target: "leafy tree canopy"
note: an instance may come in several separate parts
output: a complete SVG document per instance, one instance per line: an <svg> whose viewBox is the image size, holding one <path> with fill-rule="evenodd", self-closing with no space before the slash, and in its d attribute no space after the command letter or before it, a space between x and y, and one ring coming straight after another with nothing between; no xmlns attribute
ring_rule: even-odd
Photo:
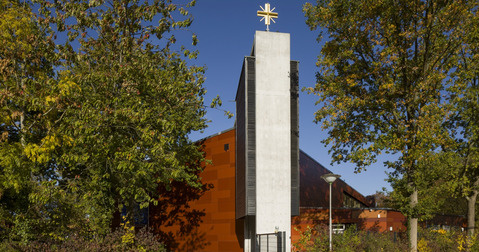
<svg viewBox="0 0 479 252"><path fill-rule="evenodd" d="M109 1L95 0L18 2L13 0L2 0L0 23L0 70L2 77L0 86L1 152L0 163L1 175L0 199L2 206L2 215L8 217L1 227L19 229L9 234L18 234L26 241L36 230L49 238L60 239L73 229L101 233L108 232L114 212L125 207L131 221L137 207L145 207L158 201L157 188L159 183L167 186L173 181L182 181L193 187L200 187L196 173L203 158L198 146L186 137L189 133L207 127L203 99L206 90L202 87L204 68L189 65L187 60L195 58L198 52L176 43L175 31L187 30L193 20L187 9L196 3L177 4L170 0L140 1ZM192 34L191 44L197 44L196 35ZM52 229L45 229L42 225L50 225Z"/></svg>
<svg viewBox="0 0 479 252"><path fill-rule="evenodd" d="M321 123L323 128L328 130L328 138L323 142L331 147L333 162L354 162L359 172L375 161L382 152L399 155L397 161L385 163L388 167L393 169L392 177L403 179L403 188L409 200L405 213L412 218L410 233L412 250L416 250L415 231L415 224L420 208L417 197L422 181L433 167L428 166L438 157L434 153L441 148L448 148L454 145L448 130L444 125L453 115L447 89L455 84L453 73L459 64L459 56L466 34L477 31L477 26L472 25L478 6L477 1L395 0L370 1L332 0L318 0L315 5L307 3L304 7L307 23L312 30L318 27L323 28L326 41L317 62L319 69L317 76L317 84L307 90L319 96L320 109L316 113L316 122Z"/></svg>

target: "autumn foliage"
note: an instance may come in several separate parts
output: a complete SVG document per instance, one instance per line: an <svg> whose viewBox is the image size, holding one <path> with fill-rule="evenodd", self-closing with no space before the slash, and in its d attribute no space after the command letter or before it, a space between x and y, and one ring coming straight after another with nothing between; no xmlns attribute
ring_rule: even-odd
<svg viewBox="0 0 479 252"><path fill-rule="evenodd" d="M175 4L170 0L140 1L32 1L0 0L0 239L28 242L34 239L42 241L61 241L75 234L83 237L104 236L110 232L113 213L126 208L126 218L131 222L137 210L158 202L157 188L160 183L167 188L173 181L180 181L192 187L199 188L197 173L201 168L197 165L204 156L188 137L189 133L206 127L205 111L203 99L206 90L202 87L204 68L192 64L198 53L194 48L198 38L187 29L193 20L187 9L196 3ZM191 35L191 40L177 41L174 35L180 32Z"/></svg>

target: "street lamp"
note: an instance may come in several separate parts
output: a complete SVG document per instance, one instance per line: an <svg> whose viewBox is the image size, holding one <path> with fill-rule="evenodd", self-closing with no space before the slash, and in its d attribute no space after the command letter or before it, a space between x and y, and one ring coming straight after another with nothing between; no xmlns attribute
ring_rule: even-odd
<svg viewBox="0 0 479 252"><path fill-rule="evenodd" d="M332 182L333 184L335 180L341 176L336 174L330 173L329 173L322 176L320 177L323 179L328 183L329 183L329 194L330 192L329 201L329 229L330 233L329 242L330 251L332 251Z"/></svg>

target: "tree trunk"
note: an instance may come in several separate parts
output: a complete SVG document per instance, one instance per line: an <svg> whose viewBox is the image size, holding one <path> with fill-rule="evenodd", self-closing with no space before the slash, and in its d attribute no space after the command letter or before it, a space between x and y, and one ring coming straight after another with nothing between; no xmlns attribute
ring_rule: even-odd
<svg viewBox="0 0 479 252"><path fill-rule="evenodd" d="M25 141L25 127L24 123L25 117L25 107L22 107L21 111L20 112L20 137L21 135L20 142L23 148L26 144ZM26 88L25 81L25 77L24 79L23 75L25 71L25 64L21 64L21 77L20 86L22 91L25 92Z"/></svg>
<svg viewBox="0 0 479 252"><path fill-rule="evenodd" d="M468 203L467 222L467 234L468 236L472 236L474 235L475 227L475 207L477 199L477 196L479 192L478 190L473 190L473 191L472 195L467 198Z"/></svg>
<svg viewBox="0 0 479 252"><path fill-rule="evenodd" d="M409 226L408 224L409 230L409 235L410 251L413 252L417 252L417 243L418 223L418 219L413 210L413 215L408 217ZM414 187L412 194L410 196L410 204L411 208L413 208L417 205L418 201L418 192L416 188Z"/></svg>

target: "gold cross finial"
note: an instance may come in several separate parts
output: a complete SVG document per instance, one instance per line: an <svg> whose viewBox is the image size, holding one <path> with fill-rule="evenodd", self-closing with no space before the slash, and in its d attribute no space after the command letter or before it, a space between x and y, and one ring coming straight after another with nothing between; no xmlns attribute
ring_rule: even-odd
<svg viewBox="0 0 479 252"><path fill-rule="evenodd" d="M264 9L261 5L260 7L262 10L260 11L259 9L257 12L257 16L261 16L263 18L259 21L261 21L265 20L265 24L267 27L267 29L265 30L269 31L270 20L273 21L274 24L275 22L273 18L278 18L278 13L273 12L275 8L274 8L270 10L270 4L268 3L266 3Z"/></svg>

